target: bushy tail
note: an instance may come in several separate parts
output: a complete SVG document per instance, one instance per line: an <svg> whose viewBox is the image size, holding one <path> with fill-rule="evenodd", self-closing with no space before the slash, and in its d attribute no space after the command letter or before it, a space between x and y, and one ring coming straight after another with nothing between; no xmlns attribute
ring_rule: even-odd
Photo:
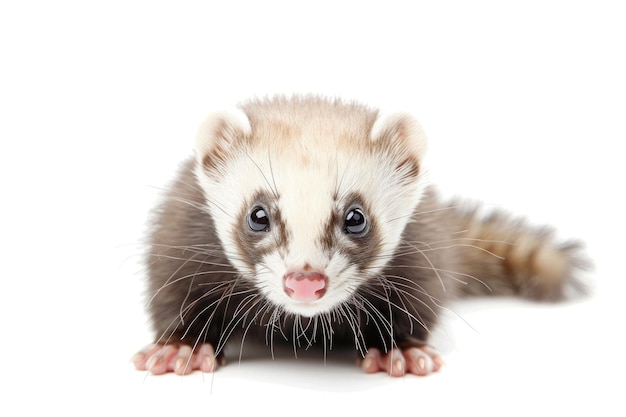
<svg viewBox="0 0 626 417"><path fill-rule="evenodd" d="M485 285L473 285L463 286L462 293L467 294L514 294L538 300L556 300L579 294L584 294L588 289L580 280L580 273L589 268L591 263L583 256L581 243L574 241L560 243L556 241L554 232L547 227L539 228L531 227L521 220L511 218L509 215L497 212L484 216L478 215L476 210L463 210L453 209L460 232L469 244L460 251L460 261L464 272L482 281Z"/></svg>

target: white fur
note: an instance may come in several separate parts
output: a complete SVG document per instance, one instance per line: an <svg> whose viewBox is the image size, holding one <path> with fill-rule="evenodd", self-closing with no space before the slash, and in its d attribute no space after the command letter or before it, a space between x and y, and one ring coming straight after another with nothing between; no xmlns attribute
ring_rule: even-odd
<svg viewBox="0 0 626 417"><path fill-rule="evenodd" d="M422 180L401 184L402 173L392 170L398 161L385 161L382 155L371 155L366 152L340 151L334 144L336 137L309 137L305 131L302 137L293 138L293 143L308 145L303 147L282 147L270 145L249 148L235 154L218 180L212 179L199 168L196 172L199 182L209 199L207 206L215 222L220 240L233 265L245 276L256 282L258 287L270 301L289 312L309 316L330 311L342 302L348 300L359 285L369 278L356 274L356 267L349 264L349 260L340 254L326 254L317 243L326 231L324 226L336 208L333 196L337 188L339 196L346 195L355 190L365 197L370 211L367 215L375 218L383 235L382 252L371 271L375 274L380 272L398 245L403 231L426 186L426 182ZM274 195L274 186L280 196L278 203L283 221L289 229L291 240L287 251L272 251L253 271L242 261L232 234L233 228L242 226L235 224L244 204L252 205L257 202L244 200L260 189L266 190L268 196ZM303 268L305 264L326 274L329 280L325 295L317 301L305 303L291 299L283 290L283 278L286 273ZM249 120L242 114L220 113L210 116L202 127L197 144L198 161L214 146L215 128L223 121L241 133L251 134ZM425 150L423 132L415 120L405 114L396 114L377 120L370 136L362 140L377 140L400 122L414 137L407 152L417 152L420 157ZM274 228L264 238L263 244L273 246L279 235ZM339 233L340 245L353 245L349 238ZM339 204L351 204L340 200Z"/></svg>
<svg viewBox="0 0 626 417"><path fill-rule="evenodd" d="M427 142L426 135L419 121L410 114L405 112L381 112L379 116L372 127L370 135L371 140L378 140L385 135L385 133L396 128L399 125L404 125L411 139L409 142L412 147L410 151L415 153L421 159L425 156L427 149Z"/></svg>
<svg viewBox="0 0 626 417"><path fill-rule="evenodd" d="M217 131L225 122L232 132L239 132L244 135L251 135L251 128L249 120L246 114L237 108L230 109L214 112L208 115L200 126L197 132L195 146L196 154L200 161L203 156L210 151L215 144L217 137Z"/></svg>

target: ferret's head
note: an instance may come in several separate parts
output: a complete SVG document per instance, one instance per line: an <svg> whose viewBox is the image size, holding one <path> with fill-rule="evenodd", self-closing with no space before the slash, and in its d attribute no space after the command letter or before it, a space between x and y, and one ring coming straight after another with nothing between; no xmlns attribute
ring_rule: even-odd
<svg viewBox="0 0 626 417"><path fill-rule="evenodd" d="M228 258L244 280L249 281L272 303L291 313L310 316L330 311L352 298L359 287L380 274L393 255L426 185L423 172L422 159L426 145L421 127L410 115L396 113L384 116L374 110L355 104L316 98L281 98L268 101L255 101L244 104L240 109L210 115L200 129L196 146L196 175L206 197L206 208L214 220L217 233Z"/></svg>

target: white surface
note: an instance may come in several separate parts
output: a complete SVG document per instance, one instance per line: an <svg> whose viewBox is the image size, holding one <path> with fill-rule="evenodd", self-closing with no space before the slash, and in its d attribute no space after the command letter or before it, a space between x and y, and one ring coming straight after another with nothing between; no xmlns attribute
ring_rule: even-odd
<svg viewBox="0 0 626 417"><path fill-rule="evenodd" d="M61 410L66 415L166 415L195 412L210 415L229 408L270 414L330 414L338 407L357 415L372 415L373 410L414 414L545 415L602 410L601 415L624 415L624 258L623 145L626 138L625 17L619 2L521 2L513 8L502 2L411 2L411 9L399 2L316 2L304 7L295 2L227 2L220 6L186 2L108 2L3 2L0 6L0 149L2 288L0 293L3 399L0 404L14 415L51 414ZM431 175L445 192L480 199L530 217L535 222L557 224L564 236L583 237L596 264L596 295L585 302L552 306L506 300L474 301L456 306L460 316L449 316L436 339L448 363L443 373L426 378L364 375L350 361L322 364L320 360L234 360L214 375L153 377L133 370L128 358L150 340L141 306L142 274L138 247L148 209L180 160L189 154L197 127L207 113L255 94L314 92L357 99L389 110L402 109L416 114L430 136Z"/></svg>

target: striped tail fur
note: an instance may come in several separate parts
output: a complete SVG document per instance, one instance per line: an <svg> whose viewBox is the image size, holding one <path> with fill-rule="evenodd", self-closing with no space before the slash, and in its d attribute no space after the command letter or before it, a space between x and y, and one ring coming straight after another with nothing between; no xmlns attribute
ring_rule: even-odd
<svg viewBox="0 0 626 417"><path fill-rule="evenodd" d="M556 239L554 230L547 227L531 227L526 222L501 212L496 212L486 215L479 215L479 208L460 209L450 204L446 216L454 217L446 219L456 225L457 235L465 243L457 253L459 269L470 276L477 278L484 285L468 285L460 287L461 295L493 294L498 295L516 295L537 300L558 300L586 293L588 289L581 281L581 273L590 268L591 264L584 255L582 243L577 241L560 242Z"/></svg>

